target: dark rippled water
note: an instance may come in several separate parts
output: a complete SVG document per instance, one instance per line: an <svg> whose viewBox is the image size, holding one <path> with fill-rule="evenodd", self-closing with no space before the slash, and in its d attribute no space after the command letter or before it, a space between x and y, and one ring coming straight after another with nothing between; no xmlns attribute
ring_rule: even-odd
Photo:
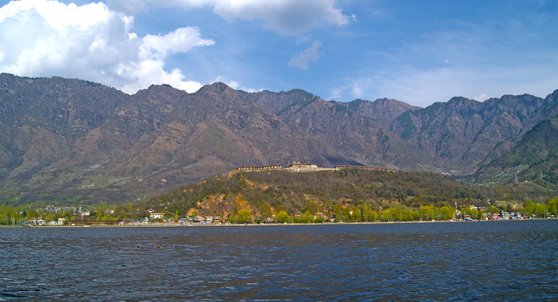
<svg viewBox="0 0 558 302"><path fill-rule="evenodd" d="M148 228L0 228L0 300L20 299L39 300L292 300L521 300L558 300L558 221L521 221L513 222L359 225L278 226Z"/></svg>

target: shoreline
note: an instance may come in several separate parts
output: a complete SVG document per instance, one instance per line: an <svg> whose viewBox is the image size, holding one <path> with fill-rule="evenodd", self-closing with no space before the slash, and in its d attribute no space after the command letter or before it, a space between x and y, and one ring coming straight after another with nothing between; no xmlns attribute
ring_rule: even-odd
<svg viewBox="0 0 558 302"><path fill-rule="evenodd" d="M66 225L45 225L41 226L37 225L0 225L0 228L168 228L209 227L268 227L291 226L329 226L352 225L380 225L403 224L422 224L445 223L477 223L500 222L511 222L557 220L558 218L539 218L535 219L513 220L477 220L473 221L455 220L433 221L395 221L385 222L381 221L375 222L358 222L336 223L263 223L259 224L255 223L245 224L190 224L166 223L133 224L117 225L119 224Z"/></svg>

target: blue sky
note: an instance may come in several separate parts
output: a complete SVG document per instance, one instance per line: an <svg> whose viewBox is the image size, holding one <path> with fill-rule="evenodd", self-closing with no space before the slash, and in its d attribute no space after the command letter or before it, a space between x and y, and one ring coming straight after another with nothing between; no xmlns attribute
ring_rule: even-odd
<svg viewBox="0 0 558 302"><path fill-rule="evenodd" d="M417 106L426 106L437 101L446 101L453 96L463 96L480 100L503 95L527 93L543 97L558 88L558 1L550 0L469 1L295 0L264 1L260 0L108 0L104 2L24 0L0 2L0 71L25 76L60 76L85 79L106 84L131 93L154 84L166 83L193 93L202 85L218 81L225 82L234 88L252 91L263 90L279 91L301 88L327 99L342 101L357 99L395 98Z"/></svg>

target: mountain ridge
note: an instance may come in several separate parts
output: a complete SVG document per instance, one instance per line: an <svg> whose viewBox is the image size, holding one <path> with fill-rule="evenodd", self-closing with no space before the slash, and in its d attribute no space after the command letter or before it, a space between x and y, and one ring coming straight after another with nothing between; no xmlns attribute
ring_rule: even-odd
<svg viewBox="0 0 558 302"><path fill-rule="evenodd" d="M558 113L558 90L544 99L528 95L510 96L480 102L460 97L422 108L391 99L379 99L374 101L356 100L346 103L328 101L303 90L248 92L236 90L223 83L206 84L197 93L190 93L165 85L154 85L130 95L103 85L75 79L51 78L27 78L2 73L0 82L0 197L15 202L54 199L96 201L144 200L153 194L225 172L237 166L252 165L285 164L294 161L311 162L324 166L347 165L371 165L403 170L417 170L467 176L513 148L525 133L554 112Z"/></svg>

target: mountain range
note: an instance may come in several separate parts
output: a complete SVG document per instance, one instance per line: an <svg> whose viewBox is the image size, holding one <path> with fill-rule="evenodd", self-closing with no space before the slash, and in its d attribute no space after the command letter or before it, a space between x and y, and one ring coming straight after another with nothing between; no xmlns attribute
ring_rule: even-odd
<svg viewBox="0 0 558 302"><path fill-rule="evenodd" d="M293 161L309 162L324 166L347 165L370 165L402 170L429 171L462 177L478 183L515 183L529 181L554 188L557 184L556 148L558 104L558 90L544 98L527 95L507 95L481 102L461 97L420 108L393 99L359 100L345 103L326 100L300 89L277 93L268 91L250 93L233 89L222 83L210 84L191 94L165 85L155 85L131 95L103 85L75 79L18 77L10 74L0 74L0 199L16 203L34 201L94 202L105 201L145 200L155 193L224 173L237 166L278 164L285 165Z"/></svg>

